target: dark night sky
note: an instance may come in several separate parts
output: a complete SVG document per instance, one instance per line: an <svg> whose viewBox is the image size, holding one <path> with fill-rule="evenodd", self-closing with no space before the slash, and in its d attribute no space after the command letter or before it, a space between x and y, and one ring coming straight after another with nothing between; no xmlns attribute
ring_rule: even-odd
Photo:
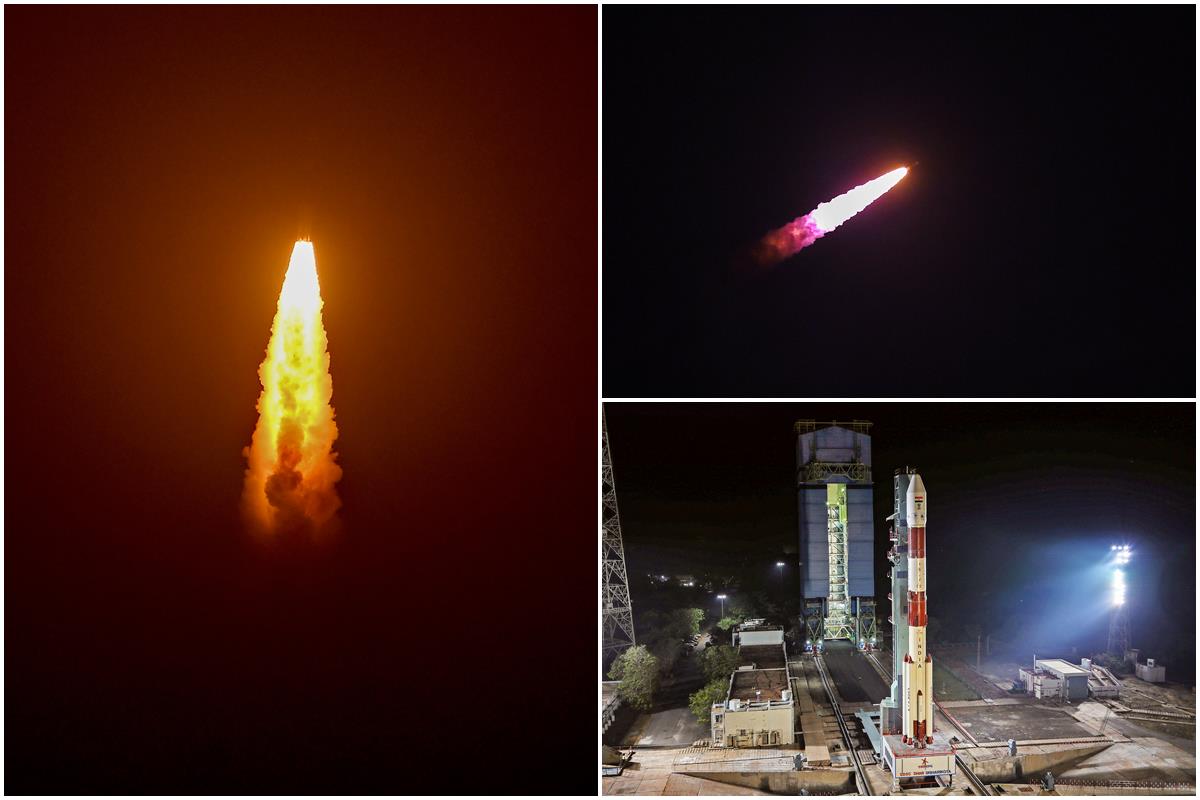
<svg viewBox="0 0 1200 800"><path fill-rule="evenodd" d="M593 792L595 735L596 599L563 562L594 568L596 511L596 8L5 8L6 572L6 790L15 793L316 793L546 791L533 771L495 771L532 740L559 771L555 792ZM302 234L314 238L331 352L346 532L334 544L260 549L240 529L237 506L259 390L257 376L292 242ZM555 662L555 684L525 690L529 662ZM540 620L536 642L524 637L531 609Z"/></svg>
<svg viewBox="0 0 1200 800"><path fill-rule="evenodd" d="M886 517L891 513L893 470L908 465L920 469L929 495L929 565L930 613L953 625L977 620L1009 641L1021 636L1047 647L1103 646L1107 630L1105 573L1097 567L1111 544L1129 541L1137 552L1129 571L1133 644L1169 663L1174 680L1186 681L1194 674L1195 582L1195 406L1191 403L1157 404L643 404L607 403L606 415L623 532L636 610L638 577L652 571L691 575L727 563L761 563L765 582L775 580L772 564L789 549L793 561L798 537L794 488L795 446L792 423L799 418L872 420L877 597L885 598Z"/></svg>
<svg viewBox="0 0 1200 800"><path fill-rule="evenodd" d="M608 7L604 10L603 111L604 395L609 397L906 396L1194 396L1195 252L1195 8L1190 6L913 8L780 6L767 8ZM758 275L734 270L737 255L766 233L868 179L919 161L908 177L867 211L786 262Z"/></svg>

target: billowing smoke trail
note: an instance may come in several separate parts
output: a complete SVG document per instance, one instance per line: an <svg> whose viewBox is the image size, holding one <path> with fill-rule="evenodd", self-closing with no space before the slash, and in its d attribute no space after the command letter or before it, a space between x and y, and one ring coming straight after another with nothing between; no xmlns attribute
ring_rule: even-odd
<svg viewBox="0 0 1200 800"><path fill-rule="evenodd" d="M838 227L861 211L896 185L908 172L907 167L901 167L855 188L829 201L822 203L814 210L767 234L755 250L757 260L762 264L774 264L792 255Z"/></svg>
<svg viewBox="0 0 1200 800"><path fill-rule="evenodd" d="M259 419L250 446L243 451L248 461L243 497L243 511L248 525L255 533L320 532L330 528L341 502L334 488L342 473L331 447L338 434L331 401L332 384L314 251L311 241L296 241L278 303L271 336L259 373L263 389L258 402Z"/></svg>

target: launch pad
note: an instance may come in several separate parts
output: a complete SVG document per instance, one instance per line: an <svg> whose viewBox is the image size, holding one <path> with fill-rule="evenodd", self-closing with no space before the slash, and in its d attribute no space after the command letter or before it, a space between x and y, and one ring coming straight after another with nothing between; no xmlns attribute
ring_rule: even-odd
<svg viewBox="0 0 1200 800"><path fill-rule="evenodd" d="M885 765L892 775L892 790L900 789L904 783L913 783L949 775L951 784L955 770L955 756L953 748L946 733L934 730L930 736L933 741L922 747L904 743L904 736L898 734L882 736L882 750L881 755Z"/></svg>

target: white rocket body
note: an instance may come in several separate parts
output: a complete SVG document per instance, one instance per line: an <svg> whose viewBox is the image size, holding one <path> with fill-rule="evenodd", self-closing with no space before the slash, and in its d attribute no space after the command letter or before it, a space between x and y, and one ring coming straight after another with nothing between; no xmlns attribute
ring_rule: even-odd
<svg viewBox="0 0 1200 800"><path fill-rule="evenodd" d="M926 500L924 484L919 474L912 474L906 496L906 515L908 530L908 648L903 661L904 691L901 733L905 742L919 748L932 743L933 723L933 662L928 650L926 638L927 614L926 607L925 552Z"/></svg>

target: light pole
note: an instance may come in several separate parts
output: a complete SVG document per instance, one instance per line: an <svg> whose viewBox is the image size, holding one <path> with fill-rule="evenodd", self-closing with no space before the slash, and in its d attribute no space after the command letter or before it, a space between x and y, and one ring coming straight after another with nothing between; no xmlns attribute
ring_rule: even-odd
<svg viewBox="0 0 1200 800"><path fill-rule="evenodd" d="M726 598L726 594L718 594L717 597L721 604L721 618L724 618L725 614L724 613L724 602Z"/></svg>

